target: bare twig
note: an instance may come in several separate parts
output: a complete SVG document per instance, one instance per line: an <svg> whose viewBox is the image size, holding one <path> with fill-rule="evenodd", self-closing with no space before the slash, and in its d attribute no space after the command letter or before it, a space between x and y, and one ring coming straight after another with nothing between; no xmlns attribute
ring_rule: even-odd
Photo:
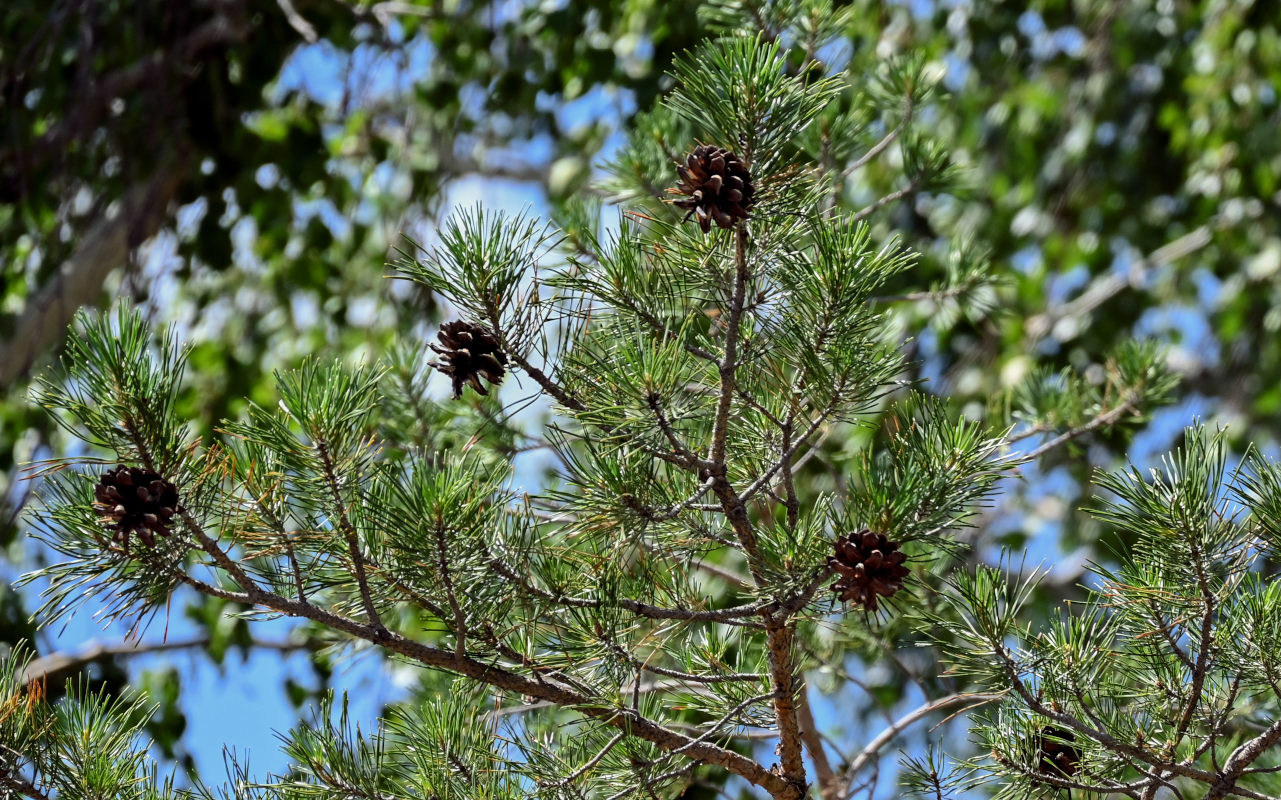
<svg viewBox="0 0 1281 800"><path fill-rule="evenodd" d="M827 755L808 700L809 687L803 687L798 691L797 698L798 717L801 738L814 764L821 800L839 800L841 783Z"/></svg>
<svg viewBox="0 0 1281 800"><path fill-rule="evenodd" d="M1099 428L1114 424L1126 415L1137 410L1137 405L1133 399L1127 399L1114 408L1101 412L1089 421L1067 431L1049 440L1028 453L1020 457L1021 461L1032 461L1063 444ZM1026 438L1021 436L1008 441L1016 441L1020 438Z"/></svg>
<svg viewBox="0 0 1281 800"><path fill-rule="evenodd" d="M296 9L290 0L277 0L278 5L292 28L309 44L313 44L319 40L315 29Z"/></svg>
<svg viewBox="0 0 1281 800"><path fill-rule="evenodd" d="M1074 300L1031 317L1025 323L1024 328L1028 342L1033 343L1052 333L1059 320L1080 317L1094 310L1129 286L1141 286L1148 273L1152 270L1191 254L1209 245L1212 240L1212 232L1224 226L1222 219L1216 216L1210 222L1195 229L1154 251L1149 255L1134 262L1126 275L1110 272L1099 276Z"/></svg>
<svg viewBox="0 0 1281 800"><path fill-rule="evenodd" d="M851 760L845 770L842 785L842 791L847 797L855 775L867 764L877 757L880 751L905 729L920 720L940 710L964 703L980 704L1001 699L1005 694L990 694L958 693L929 702L909 712L896 720L865 746L862 751Z"/></svg>
<svg viewBox="0 0 1281 800"><path fill-rule="evenodd" d="M852 224L862 221L881 208L898 200L914 192L920 184L922 178L918 177L914 178L904 187L881 197L851 216L848 224Z"/></svg>
<svg viewBox="0 0 1281 800"><path fill-rule="evenodd" d="M120 644L94 643L77 652L58 651L33 660L24 669L18 681L24 685L41 680L48 680L57 675L74 673L95 662L111 657L144 655L148 654L206 647L212 642L210 637L204 636L174 641L119 643ZM318 643L301 640L253 640L250 646L261 649L287 652L304 649L314 649L318 647Z"/></svg>
<svg viewBox="0 0 1281 800"><path fill-rule="evenodd" d="M903 118L897 126L887 134L861 157L853 162L843 170L840 176L842 180L847 179L855 172L865 166L878 156L894 142L909 126L913 116L914 106L913 99L909 95L905 100Z"/></svg>

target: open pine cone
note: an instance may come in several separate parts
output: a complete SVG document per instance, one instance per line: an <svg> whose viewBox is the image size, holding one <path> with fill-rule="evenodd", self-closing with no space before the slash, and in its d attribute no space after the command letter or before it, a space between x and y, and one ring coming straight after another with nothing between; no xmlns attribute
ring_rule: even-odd
<svg viewBox="0 0 1281 800"><path fill-rule="evenodd" d="M1081 758L1081 750L1073 744L1077 740L1071 731L1053 726L1048 726L1041 729L1037 737L1037 744L1039 760L1038 768L1040 773L1065 777L1071 777L1078 771Z"/></svg>
<svg viewBox="0 0 1281 800"><path fill-rule="evenodd" d="M483 327L459 320L444 324L437 335L443 347L432 344L428 346L442 358L429 364L451 378L454 398L461 397L464 386L469 385L481 395L488 395L488 390L479 382L482 376L491 384L498 385L502 381L508 361L496 338Z"/></svg>
<svg viewBox="0 0 1281 800"><path fill-rule="evenodd" d="M832 588L841 601L857 603L875 614L878 608L878 596L890 597L903 588L903 580L910 572L904 564L907 555L899 550L899 543L890 541L886 536L865 529L838 540L835 545L835 555L829 558L828 563L839 575Z"/></svg>
<svg viewBox="0 0 1281 800"><path fill-rule="evenodd" d="M674 205L688 211L684 219L695 215L702 232L708 232L713 221L722 229L729 229L739 220L747 219L754 200L754 186L748 167L730 151L710 145L699 145L688 155L686 165L676 167L682 180L675 189L669 189L670 193L687 195L686 199L674 200Z"/></svg>
<svg viewBox="0 0 1281 800"><path fill-rule="evenodd" d="M120 542L127 552L130 533L135 533L146 547L154 547L154 535L169 536L174 515L181 511L177 487L154 471L122 465L104 472L95 489L94 509L100 516L100 522L114 533L112 540Z"/></svg>

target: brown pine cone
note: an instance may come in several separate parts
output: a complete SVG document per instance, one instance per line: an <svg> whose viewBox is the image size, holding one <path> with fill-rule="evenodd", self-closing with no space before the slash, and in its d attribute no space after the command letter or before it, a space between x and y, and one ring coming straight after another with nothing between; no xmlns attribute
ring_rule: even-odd
<svg viewBox="0 0 1281 800"><path fill-rule="evenodd" d="M154 471L121 464L103 474L95 489L94 509L104 527L113 532L112 540L120 542L127 552L130 533L135 533L146 547L154 547L154 535L169 536L174 516L182 511L176 486Z"/></svg>
<svg viewBox="0 0 1281 800"><path fill-rule="evenodd" d="M443 347L428 343L429 347L442 358L429 364L451 378L454 398L461 397L464 386L469 385L481 395L488 395L488 390L479 382L482 376L491 384L498 385L502 381L508 361L496 338L486 328L459 320L445 323L437 335Z"/></svg>
<svg viewBox="0 0 1281 800"><path fill-rule="evenodd" d="M1039 731L1037 739L1039 761L1038 768L1039 773L1067 778L1072 776L1078 771L1081 759L1081 750L1073 744L1077 740L1071 731L1053 726L1046 726Z"/></svg>
<svg viewBox="0 0 1281 800"><path fill-rule="evenodd" d="M729 229L739 220L747 219L755 198L752 177L746 165L730 151L710 145L700 145L689 154L685 165L677 167L681 180L677 187L668 191L674 194L684 194L688 197L673 202L674 206L688 210L684 221L695 215L702 232L709 232L713 221L722 229Z"/></svg>
<svg viewBox="0 0 1281 800"><path fill-rule="evenodd" d="M907 555L899 549L900 545L884 536L865 529L838 540L835 545L835 555L829 558L828 565L838 573L838 578L831 588L842 601L855 603L874 613L878 610L878 596L890 597L903 588L903 579L911 572L904 564Z"/></svg>

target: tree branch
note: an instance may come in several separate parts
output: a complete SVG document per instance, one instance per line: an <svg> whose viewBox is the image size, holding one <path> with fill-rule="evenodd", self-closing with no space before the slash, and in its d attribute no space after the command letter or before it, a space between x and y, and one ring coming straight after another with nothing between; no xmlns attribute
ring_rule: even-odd
<svg viewBox="0 0 1281 800"><path fill-rule="evenodd" d="M1004 694L988 694L958 693L928 702L897 719L864 747L862 751L853 758L845 769L840 794L850 796L849 789L857 772L878 755L880 751L909 726L937 711L966 702L977 704L1003 699Z"/></svg>
<svg viewBox="0 0 1281 800"><path fill-rule="evenodd" d="M17 773L5 768L0 768L0 784L33 800L51 800L50 796L39 789L33 783Z"/></svg>
<svg viewBox="0 0 1281 800"><path fill-rule="evenodd" d="M1028 319L1024 326L1027 339L1026 347L1051 334L1059 321L1088 314L1129 286L1141 286L1148 273L1152 270L1191 254L1209 245L1212 240L1212 232L1225 226L1223 220L1216 215L1211 221L1181 236L1133 263L1125 276L1111 272L1099 276L1073 301L1055 307Z"/></svg>
<svg viewBox="0 0 1281 800"><path fill-rule="evenodd" d="M797 696L798 718L801 738L814 764L821 800L839 800L841 783L827 755L808 700L809 687L800 687Z"/></svg>
<svg viewBox="0 0 1281 800"><path fill-rule="evenodd" d="M765 769L758 763L733 751L685 736L641 715L634 710L599 704L586 695L567 687L515 673L491 663L419 643L393 631L379 629L316 606L289 599L262 589L251 581L247 591L256 605L290 616L309 619L332 629L372 643L428 667L454 672L514 694L529 696L571 709L648 741L668 752L680 752L693 759L720 766L769 792L776 800L800 800L803 794L791 783Z"/></svg>
<svg viewBox="0 0 1281 800"><path fill-rule="evenodd" d="M892 130L871 148L861 157L853 162L843 170L840 176L842 180L848 179L853 173L865 166L878 156L904 132L910 124L914 110L913 98L909 95L905 100L904 107L904 115L899 125Z"/></svg>
<svg viewBox="0 0 1281 800"><path fill-rule="evenodd" d="M1092 431L1113 424L1129 413L1137 411L1137 406L1133 398L1129 398L1114 408L1101 412L1087 422L1069 430L1049 440L1022 457L1020 460L1030 462L1061 445ZM1007 443L1015 442L1027 437L1020 435L1007 439Z"/></svg>
<svg viewBox="0 0 1281 800"><path fill-rule="evenodd" d="M19 682L24 685L37 681L56 680L59 676L73 674L93 663L110 657L142 655L179 650L204 648L212 642L211 637L204 636L174 641L142 642L113 644L100 642L91 644L78 652L60 651L48 654L30 662L19 677ZM317 649L319 645L309 641L277 640L252 640L251 647L286 652Z"/></svg>
<svg viewBox="0 0 1281 800"><path fill-rule="evenodd" d="M920 184L922 178L918 177L910 181L907 186L879 198L875 201L862 209L850 218L849 224L855 224L865 219L884 206L897 201L915 191Z"/></svg>

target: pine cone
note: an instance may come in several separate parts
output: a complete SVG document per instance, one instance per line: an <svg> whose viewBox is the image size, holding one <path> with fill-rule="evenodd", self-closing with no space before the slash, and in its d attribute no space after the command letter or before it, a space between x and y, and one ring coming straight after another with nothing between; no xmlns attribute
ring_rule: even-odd
<svg viewBox="0 0 1281 800"><path fill-rule="evenodd" d="M177 487L154 471L121 465L105 472L95 488L94 510L100 514L100 522L114 533L111 541L119 541L127 552L130 532L135 533L146 547L154 547L154 535L169 536L173 517L181 511Z"/></svg>
<svg viewBox="0 0 1281 800"><path fill-rule="evenodd" d="M461 320L444 324L437 335L443 347L432 344L428 346L442 358L429 364L451 378L455 398L461 397L464 385L469 385L481 395L488 395L488 390L479 382L482 376L493 385L498 385L503 379L508 361L496 338L484 328Z"/></svg>
<svg viewBox="0 0 1281 800"><path fill-rule="evenodd" d="M736 221L748 218L750 209L754 202L754 188L751 175L746 165L730 151L710 145L699 145L687 158L686 165L677 167L681 180L676 189L668 189L672 194L685 194L687 198L674 201L674 205L687 211L684 221L695 215L702 232L708 232L713 221L722 229L732 228Z"/></svg>
<svg viewBox="0 0 1281 800"><path fill-rule="evenodd" d="M1077 740L1071 731L1053 726L1048 726L1041 729L1037 737L1037 744L1039 760L1039 773L1067 778L1072 776L1078 771L1081 758L1080 749L1073 744Z"/></svg>
<svg viewBox="0 0 1281 800"><path fill-rule="evenodd" d="M903 588L903 580L910 572L904 564L907 555L899 550L899 544L888 540L886 536L865 529L836 541L835 554L827 563L840 575L832 588L841 601L857 603L875 614L878 608L878 596L890 597Z"/></svg>

